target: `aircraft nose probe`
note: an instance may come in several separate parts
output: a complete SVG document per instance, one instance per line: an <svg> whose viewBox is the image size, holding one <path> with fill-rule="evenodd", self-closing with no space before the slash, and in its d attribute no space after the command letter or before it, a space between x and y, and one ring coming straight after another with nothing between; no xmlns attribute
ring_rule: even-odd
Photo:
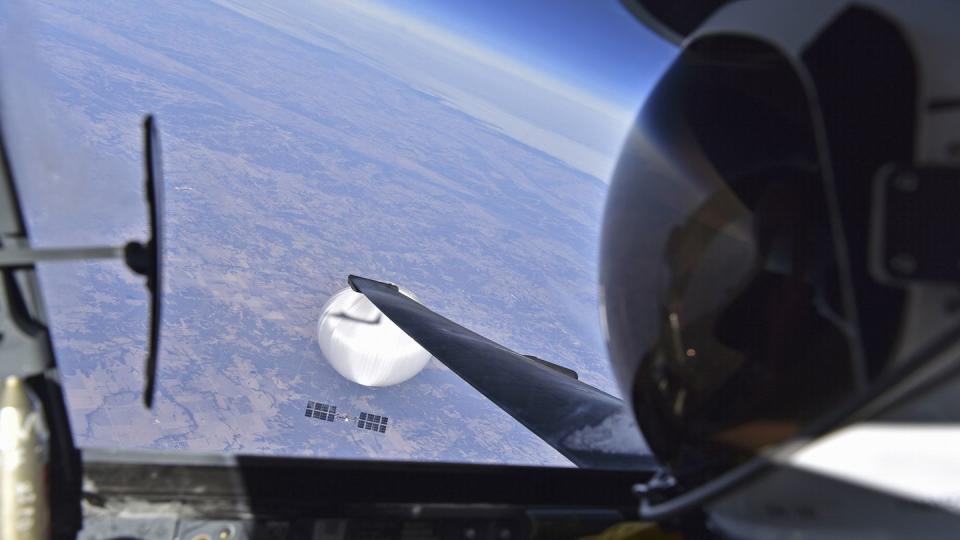
<svg viewBox="0 0 960 540"><path fill-rule="evenodd" d="M150 237L147 242L130 241L124 246L105 246L66 248L44 248L36 249L14 245L0 246L0 268L20 268L29 267L39 262L53 262L79 260L123 258L125 263L131 271L144 276L151 301L150 326L145 370L144 405L148 408L152 407L155 386L157 358L159 346L162 286L162 237L163 185L160 141L155 119L152 115L147 115L143 122L145 191L149 214Z"/></svg>

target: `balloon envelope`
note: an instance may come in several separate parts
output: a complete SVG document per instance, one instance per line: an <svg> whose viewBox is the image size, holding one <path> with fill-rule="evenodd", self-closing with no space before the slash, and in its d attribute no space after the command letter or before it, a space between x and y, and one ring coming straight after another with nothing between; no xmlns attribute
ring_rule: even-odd
<svg viewBox="0 0 960 540"><path fill-rule="evenodd" d="M320 349L335 370L347 379L365 386L390 386L409 380L425 367L431 355L385 316L362 294L347 288L334 294L323 307L318 322L317 332ZM409 291L401 290L406 296L415 299Z"/></svg>

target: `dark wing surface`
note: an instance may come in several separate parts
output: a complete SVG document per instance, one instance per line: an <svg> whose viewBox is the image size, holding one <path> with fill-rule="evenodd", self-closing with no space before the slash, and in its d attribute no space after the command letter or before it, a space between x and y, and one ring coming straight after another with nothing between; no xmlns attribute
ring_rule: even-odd
<svg viewBox="0 0 960 540"><path fill-rule="evenodd" d="M578 466L611 469L656 469L656 464L637 428L630 412L622 401L551 367L510 350L437 314L401 293L397 286L351 275L348 280L353 289L363 294L390 320L450 369L506 412Z"/></svg>

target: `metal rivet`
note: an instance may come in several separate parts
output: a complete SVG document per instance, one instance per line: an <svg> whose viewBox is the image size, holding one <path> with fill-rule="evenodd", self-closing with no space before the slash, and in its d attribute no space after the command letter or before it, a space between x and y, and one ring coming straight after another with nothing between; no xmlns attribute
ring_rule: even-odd
<svg viewBox="0 0 960 540"><path fill-rule="evenodd" d="M960 142L955 141L948 144L947 149L947 154L951 157L956 157L960 156Z"/></svg>
<svg viewBox="0 0 960 540"><path fill-rule="evenodd" d="M784 507L777 505L767 505L765 508L767 514L772 517L781 518L787 515L787 511Z"/></svg>
<svg viewBox="0 0 960 540"><path fill-rule="evenodd" d="M912 255L904 253L899 253L889 260L889 267L898 273L906 275L913 274L917 268L917 261Z"/></svg>
<svg viewBox="0 0 960 540"><path fill-rule="evenodd" d="M904 171L897 174L893 179L893 184L896 189L903 192L915 192L919 187L919 179L916 173L912 171Z"/></svg>
<svg viewBox="0 0 960 540"><path fill-rule="evenodd" d="M813 519L816 517L816 513L813 507L807 506L802 506L797 509L797 513L801 518L806 519Z"/></svg>

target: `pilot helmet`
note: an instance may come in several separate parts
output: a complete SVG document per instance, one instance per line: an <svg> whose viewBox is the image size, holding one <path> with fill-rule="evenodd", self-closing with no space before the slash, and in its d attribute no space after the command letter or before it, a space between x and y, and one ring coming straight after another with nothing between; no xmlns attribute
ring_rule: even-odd
<svg viewBox="0 0 960 540"><path fill-rule="evenodd" d="M857 2L753 1L670 2L627 0L625 4L655 31L681 45L677 56L650 93L626 140L610 186L603 226L600 271L603 328L616 378L651 449L682 491L702 486L799 437L815 436L838 424L869 397L935 357L935 344L958 319L957 286L960 281L960 213L952 209L960 199L960 61L955 23L960 19L960 5L949 2L861 1Z"/></svg>

